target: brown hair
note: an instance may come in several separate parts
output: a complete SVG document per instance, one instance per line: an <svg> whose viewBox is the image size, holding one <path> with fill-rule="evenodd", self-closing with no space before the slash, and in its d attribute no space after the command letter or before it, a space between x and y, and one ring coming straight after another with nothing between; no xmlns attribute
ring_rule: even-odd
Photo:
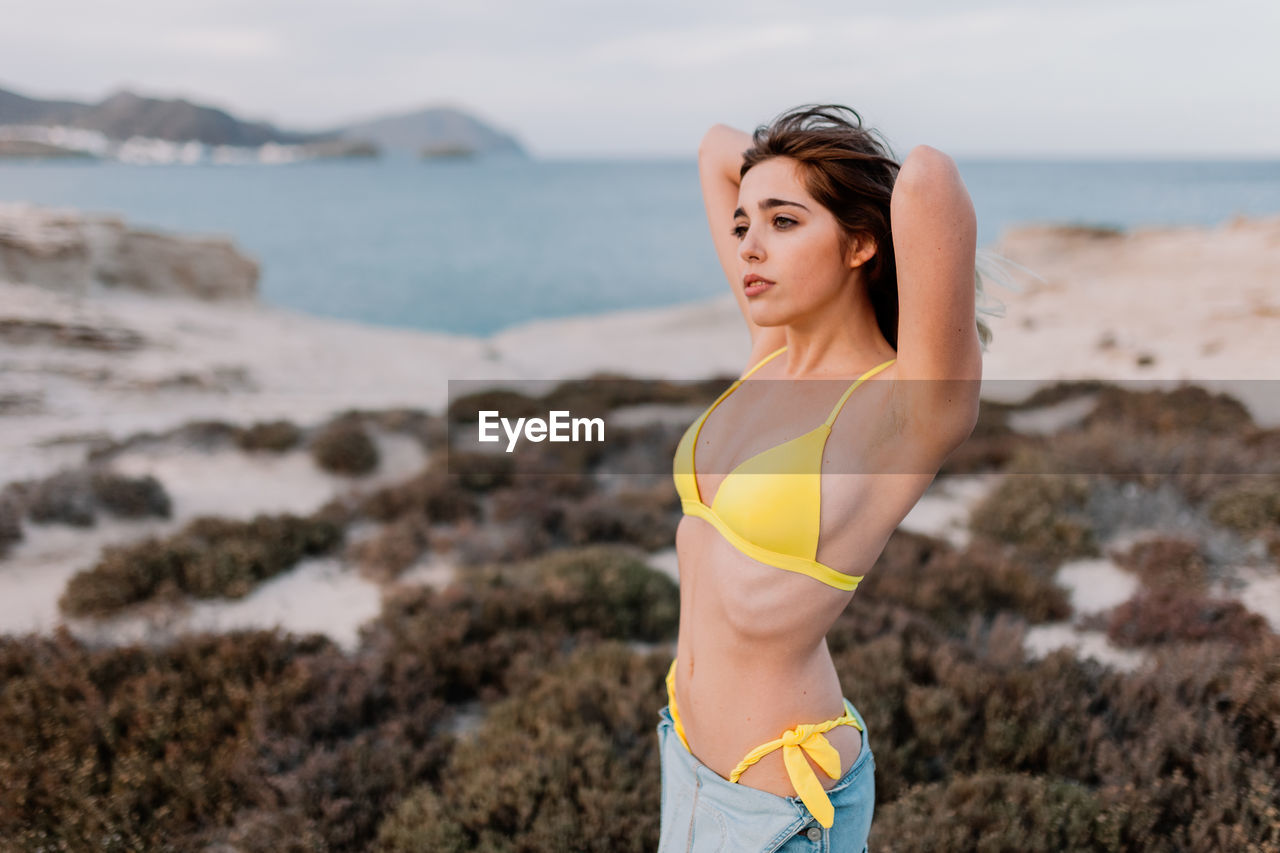
<svg viewBox="0 0 1280 853"><path fill-rule="evenodd" d="M890 147L877 130L864 127L857 111L840 105L806 105L787 111L754 131L752 146L745 151L740 176L744 176L753 166L773 157L788 157L798 161L800 173L809 194L832 213L842 228L841 252L846 253L855 235L865 235L875 242L877 252L864 267L866 285L881 332L892 347L897 350L898 298L896 267L890 227L890 201L900 166Z"/></svg>

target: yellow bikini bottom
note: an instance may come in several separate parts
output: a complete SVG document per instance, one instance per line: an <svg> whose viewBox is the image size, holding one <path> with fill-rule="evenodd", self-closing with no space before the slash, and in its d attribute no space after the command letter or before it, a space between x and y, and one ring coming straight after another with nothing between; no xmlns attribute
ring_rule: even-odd
<svg viewBox="0 0 1280 853"><path fill-rule="evenodd" d="M822 826L830 828L834 821L834 809L826 792L805 757L806 752L831 779L839 778L841 761L838 750L824 737L824 733L839 725L850 725L862 730L847 699L845 699L845 713L838 718L815 724L803 724L787 731L780 738L755 747L740 761L730 775L728 782L737 783L742 773L767 754L781 747L787 772L801 800ZM686 750L690 751L677 707L675 692L676 660L672 660L666 680L670 712L675 730Z"/></svg>

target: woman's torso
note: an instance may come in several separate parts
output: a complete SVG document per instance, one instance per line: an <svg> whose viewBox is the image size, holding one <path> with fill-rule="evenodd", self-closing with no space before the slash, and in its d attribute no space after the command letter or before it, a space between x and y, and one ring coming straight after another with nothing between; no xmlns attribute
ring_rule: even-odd
<svg viewBox="0 0 1280 853"><path fill-rule="evenodd" d="M696 758L726 779L747 753L799 724L824 722L844 714L843 691L825 641L827 630L857 592L837 589L809 576L761 563L736 550L707 520L686 515L676 533L681 602L675 691L685 733ZM837 417L823 451L820 524L816 560L854 577L868 573L891 534L927 488L938 468L898 471L891 460L917 456L906 451L893 384L893 365L854 390ZM798 383L745 382L717 406L704 423L696 447L697 482L708 505L734 464L820 424L849 381ZM743 771L739 783L782 796L796 795L779 750L774 750ZM841 773L831 779L810 760L819 781L829 790L848 770L860 753L862 734L855 726L837 726L824 735L841 755ZM751 379L777 378L782 364L765 365ZM750 430L732 428L749 422Z"/></svg>

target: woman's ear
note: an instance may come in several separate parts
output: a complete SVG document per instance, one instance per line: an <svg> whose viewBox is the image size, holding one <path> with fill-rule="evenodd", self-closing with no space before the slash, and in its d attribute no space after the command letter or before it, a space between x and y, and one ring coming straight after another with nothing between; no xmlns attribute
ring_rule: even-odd
<svg viewBox="0 0 1280 853"><path fill-rule="evenodd" d="M856 268L866 263L876 254L877 246L873 238L866 234L856 234L851 237L846 255L846 264L852 268Z"/></svg>

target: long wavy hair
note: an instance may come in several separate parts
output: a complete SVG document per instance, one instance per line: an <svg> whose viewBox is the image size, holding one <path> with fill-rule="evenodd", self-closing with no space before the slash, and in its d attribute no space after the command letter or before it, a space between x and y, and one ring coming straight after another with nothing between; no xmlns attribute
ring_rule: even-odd
<svg viewBox="0 0 1280 853"><path fill-rule="evenodd" d="M740 177L764 160L781 156L796 159L807 192L834 215L841 228L841 251L844 256L857 234L870 238L877 247L875 255L864 267L865 282L880 331L896 352L899 307L897 275L890 220L890 203L900 164L888 143L876 129L864 127L860 116L854 109L839 105L805 105L783 112L768 124L754 129L751 147L745 151ZM974 317L983 352L993 335L981 317ZM983 301L983 275L977 267L983 253L975 258L975 286L979 302ZM998 315L1002 312L983 304L977 312ZM985 252L987 261L1000 257Z"/></svg>

